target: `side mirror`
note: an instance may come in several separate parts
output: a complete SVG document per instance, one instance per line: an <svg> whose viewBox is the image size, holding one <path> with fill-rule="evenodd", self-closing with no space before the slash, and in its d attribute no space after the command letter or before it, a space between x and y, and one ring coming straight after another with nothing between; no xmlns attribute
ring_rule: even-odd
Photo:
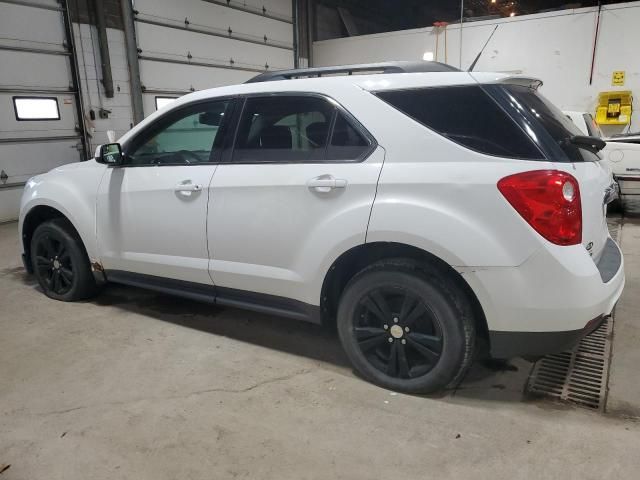
<svg viewBox="0 0 640 480"><path fill-rule="evenodd" d="M121 165L123 160L123 156L121 146L119 143L112 143L108 144L104 144L97 147L95 154L95 160L99 163L110 165Z"/></svg>

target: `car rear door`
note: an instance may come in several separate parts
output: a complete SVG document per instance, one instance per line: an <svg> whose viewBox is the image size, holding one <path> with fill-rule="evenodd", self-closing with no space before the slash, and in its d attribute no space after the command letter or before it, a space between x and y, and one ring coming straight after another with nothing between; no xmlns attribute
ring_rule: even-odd
<svg viewBox="0 0 640 480"><path fill-rule="evenodd" d="M210 269L220 303L231 303L231 297L239 301L259 302L282 297L318 305L320 292L310 284L323 274L319 267L332 252L364 242L369 217L385 152L353 117L328 98L310 94L280 94L266 96L251 96L246 99L238 124L234 149L229 151L225 162L220 164L213 177L208 214L208 243L211 256ZM248 296L240 291L262 294Z"/></svg>

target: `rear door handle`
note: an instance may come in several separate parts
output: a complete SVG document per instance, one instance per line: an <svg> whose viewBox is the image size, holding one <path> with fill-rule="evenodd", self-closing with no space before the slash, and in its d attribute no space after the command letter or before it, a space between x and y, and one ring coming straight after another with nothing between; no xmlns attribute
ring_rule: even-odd
<svg viewBox="0 0 640 480"><path fill-rule="evenodd" d="M307 182L307 187L312 190L323 193L327 193L334 189L342 188L346 188L347 184L347 179L337 179L332 176L328 175L324 175L322 176L313 178Z"/></svg>
<svg viewBox="0 0 640 480"><path fill-rule="evenodd" d="M182 182L175 187L175 191L185 196L190 196L192 193L202 191L202 185L198 184L194 184L189 180Z"/></svg>

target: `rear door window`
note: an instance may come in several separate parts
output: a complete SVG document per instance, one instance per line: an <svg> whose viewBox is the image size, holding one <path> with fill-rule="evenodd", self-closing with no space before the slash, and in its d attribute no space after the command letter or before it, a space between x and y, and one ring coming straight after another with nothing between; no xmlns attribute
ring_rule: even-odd
<svg viewBox="0 0 640 480"><path fill-rule="evenodd" d="M489 155L512 158L531 159L544 159L543 155L530 138L479 85L470 85L468 86L438 87L378 92L379 97L415 120L451 140L472 150Z"/></svg>
<svg viewBox="0 0 640 480"><path fill-rule="evenodd" d="M240 119L233 155L233 162L265 163L284 162L311 162L324 160L331 124L335 110L334 106L325 99L313 96L281 95L260 97L251 97L247 99Z"/></svg>

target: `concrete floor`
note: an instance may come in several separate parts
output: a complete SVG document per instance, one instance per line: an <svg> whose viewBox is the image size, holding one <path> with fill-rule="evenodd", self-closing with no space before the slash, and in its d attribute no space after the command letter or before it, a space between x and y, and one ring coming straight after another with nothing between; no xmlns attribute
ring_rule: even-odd
<svg viewBox="0 0 640 480"><path fill-rule="evenodd" d="M109 285L95 301L70 304L47 299L20 267L16 224L0 225L0 464L11 464L0 479L137 479L248 478L253 479L490 478L494 479L547 478L581 479L636 478L640 467L640 423L630 417L640 412L637 370L638 318L640 271L640 226L628 221L623 228L623 246L634 270L621 304L626 339L614 346L611 399L618 415L606 415L548 401L523 399L522 390L532 365L522 360L512 361L505 369L476 365L458 390L435 398L395 394L366 383L352 373L334 335L312 325L231 309L215 308L127 287Z"/></svg>

